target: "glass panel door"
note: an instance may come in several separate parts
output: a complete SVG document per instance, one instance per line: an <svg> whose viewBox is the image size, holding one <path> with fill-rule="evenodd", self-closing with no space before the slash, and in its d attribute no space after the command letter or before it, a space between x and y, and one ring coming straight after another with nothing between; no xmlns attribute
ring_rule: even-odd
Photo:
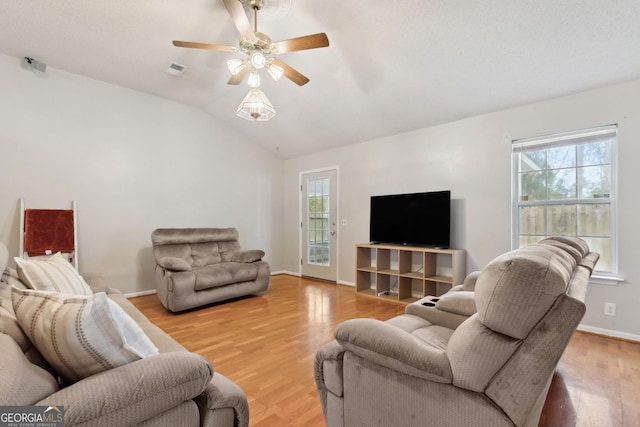
<svg viewBox="0 0 640 427"><path fill-rule="evenodd" d="M336 215L337 210L336 185L337 170L330 170L303 174L301 187L302 249L301 269L302 275L336 282L337 277L336 262L336 246L337 238Z"/></svg>

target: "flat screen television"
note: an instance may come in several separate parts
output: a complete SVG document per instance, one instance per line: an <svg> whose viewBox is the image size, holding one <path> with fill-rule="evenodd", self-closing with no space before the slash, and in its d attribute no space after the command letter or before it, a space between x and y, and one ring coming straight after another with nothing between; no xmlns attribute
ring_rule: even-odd
<svg viewBox="0 0 640 427"><path fill-rule="evenodd" d="M444 191L374 196L371 197L370 216L370 242L444 248L448 248L450 243L450 215L451 207L450 190Z"/></svg>

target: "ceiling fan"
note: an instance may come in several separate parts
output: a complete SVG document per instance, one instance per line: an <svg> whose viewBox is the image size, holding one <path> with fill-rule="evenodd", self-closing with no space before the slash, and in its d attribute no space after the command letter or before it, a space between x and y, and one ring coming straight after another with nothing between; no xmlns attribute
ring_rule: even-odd
<svg viewBox="0 0 640 427"><path fill-rule="evenodd" d="M227 10L240 34L239 47L223 45L174 40L173 45L179 47L202 49L227 52L243 52L250 57L245 59L234 58L227 61L227 66L232 75L227 83L233 85L239 85L247 74L249 74L249 85L255 88L260 85L258 71L265 68L276 81L283 75L290 80L301 86L309 82L309 79L287 64L271 55L330 46L326 33L320 33L274 42L265 34L257 31L258 12L263 6L263 0L243 0L254 10L254 25L253 28L240 0L221 0Z"/></svg>

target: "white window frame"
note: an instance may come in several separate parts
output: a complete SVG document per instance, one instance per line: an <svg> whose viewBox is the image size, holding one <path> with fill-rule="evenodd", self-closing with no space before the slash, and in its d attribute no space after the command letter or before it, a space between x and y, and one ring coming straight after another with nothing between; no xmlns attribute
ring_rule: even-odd
<svg viewBox="0 0 640 427"><path fill-rule="evenodd" d="M609 198L600 200L607 200L610 206L610 227L611 249L610 270L605 271L596 269L592 277L593 281L605 284L616 284L623 279L618 276L618 246L617 223L617 163L618 125L609 125L595 128L538 137L514 140L512 142L512 249L518 248L520 244L519 218L519 208L528 203L520 200L519 190L520 158L518 154L526 148L537 147L550 147L563 144L570 145L579 145L582 139L600 136L614 136L611 148L611 186ZM535 203L549 206L556 204L576 204L592 201L590 200L571 199L567 200L537 201Z"/></svg>

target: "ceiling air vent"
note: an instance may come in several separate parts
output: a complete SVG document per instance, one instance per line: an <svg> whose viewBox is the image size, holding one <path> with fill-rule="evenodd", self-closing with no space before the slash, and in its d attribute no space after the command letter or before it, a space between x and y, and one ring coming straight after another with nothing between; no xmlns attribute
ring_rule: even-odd
<svg viewBox="0 0 640 427"><path fill-rule="evenodd" d="M46 70L47 65L44 63L36 60L30 57L24 57L25 60L29 67L33 69L44 73Z"/></svg>
<svg viewBox="0 0 640 427"><path fill-rule="evenodd" d="M169 66L165 71L167 73L176 76L180 76L186 71L187 67L183 65L172 62Z"/></svg>

